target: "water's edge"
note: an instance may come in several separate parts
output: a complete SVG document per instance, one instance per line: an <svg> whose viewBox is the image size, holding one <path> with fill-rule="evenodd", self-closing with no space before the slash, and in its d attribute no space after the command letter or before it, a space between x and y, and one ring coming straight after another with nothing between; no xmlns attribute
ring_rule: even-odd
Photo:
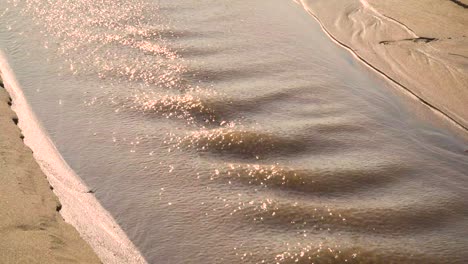
<svg viewBox="0 0 468 264"><path fill-rule="evenodd" d="M303 0L292 0L297 4L303 7L304 10L318 23L325 34L335 43L349 52L355 58L365 66L380 76L387 80L397 88L412 99L422 104L432 111L433 113L442 118L449 123L455 127L462 133L462 135L466 136L466 132L468 132L468 127L461 122L454 118L432 103L426 99L420 96L414 91L410 87L406 86L388 74L377 66L367 60L362 56L352 47L344 43L331 33L331 32L325 25L322 20L307 7Z"/></svg>
<svg viewBox="0 0 468 264"><path fill-rule="evenodd" d="M19 125L25 136L25 144L34 151L34 156L43 171L47 176L50 183L54 188L54 192L58 197L63 205L61 213L65 220L76 228L80 234L92 247L104 263L146 263L144 258L112 216L103 207L79 176L74 172L63 158L30 107L16 78L7 61L6 57L0 52L0 73L3 77L6 88L13 99L13 109L19 117L20 121ZM410 90L393 79L363 58L351 48L341 42L332 35L318 17L309 12L329 38L341 47L347 50L359 61L374 72L394 85L396 89L403 91L410 98L416 102L422 103L434 112L438 116L465 135L467 129L441 111L420 98ZM300 0L295 0L300 5Z"/></svg>
<svg viewBox="0 0 468 264"><path fill-rule="evenodd" d="M139 251L130 240L109 212L105 210L79 176L70 168L57 149L40 123L29 105L15 76L9 65L4 53L0 49L0 73L7 91L13 99L12 109L20 119L18 125L25 137L24 143L34 152L34 157L40 166L54 190L53 191L62 204L61 214L65 221L75 227L81 236L95 251L103 263L147 263Z"/></svg>

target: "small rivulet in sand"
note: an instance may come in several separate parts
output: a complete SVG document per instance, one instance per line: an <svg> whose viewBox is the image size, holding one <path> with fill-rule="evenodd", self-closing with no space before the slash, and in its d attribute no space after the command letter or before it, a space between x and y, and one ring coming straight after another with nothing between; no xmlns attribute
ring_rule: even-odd
<svg viewBox="0 0 468 264"><path fill-rule="evenodd" d="M59 213L61 207L58 199L54 194L45 176L33 157L31 150L23 144L21 131L17 126L18 119L15 114L10 108L11 100L2 84L0 88L0 215L0 263L101 263L99 259L88 244L82 239L74 228L65 222Z"/></svg>

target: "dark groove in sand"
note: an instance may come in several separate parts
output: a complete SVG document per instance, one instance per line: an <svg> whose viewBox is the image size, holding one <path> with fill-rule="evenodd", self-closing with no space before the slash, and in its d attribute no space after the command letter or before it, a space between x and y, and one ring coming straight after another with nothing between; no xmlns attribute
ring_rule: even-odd
<svg viewBox="0 0 468 264"><path fill-rule="evenodd" d="M466 4L458 0L449 0L452 2L466 9L467 7L468 9L468 4Z"/></svg>
<svg viewBox="0 0 468 264"><path fill-rule="evenodd" d="M415 38L408 38L400 40L392 40L380 41L379 44L387 45L389 44L406 41L410 41L416 43L429 43L434 41L438 41L440 39L429 37L419 37Z"/></svg>

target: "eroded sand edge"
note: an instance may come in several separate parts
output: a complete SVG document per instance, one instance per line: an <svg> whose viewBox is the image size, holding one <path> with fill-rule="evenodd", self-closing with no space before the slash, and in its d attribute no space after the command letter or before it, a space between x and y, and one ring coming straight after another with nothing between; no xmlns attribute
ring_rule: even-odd
<svg viewBox="0 0 468 264"><path fill-rule="evenodd" d="M0 90L0 182L0 208L1 212L0 223L0 263L101 263L99 259L88 244L82 239L77 231L69 224L65 222L60 214L61 204L55 195L44 174L34 158L31 151L23 142L23 136L17 125L19 119L10 107L12 102L2 83Z"/></svg>

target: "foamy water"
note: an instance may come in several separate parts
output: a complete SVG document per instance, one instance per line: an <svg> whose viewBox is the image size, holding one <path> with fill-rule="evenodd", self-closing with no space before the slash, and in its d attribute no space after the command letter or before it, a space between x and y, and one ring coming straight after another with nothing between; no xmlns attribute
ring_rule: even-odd
<svg viewBox="0 0 468 264"><path fill-rule="evenodd" d="M94 195L103 208L97 210L116 222L149 263L461 263L468 261L467 142L450 124L413 100L355 59L352 55L329 39L314 19L293 1L270 0L240 1L188 0L166 1L70 1L2 0L0 43L30 105L64 159L90 190L85 195Z"/></svg>

